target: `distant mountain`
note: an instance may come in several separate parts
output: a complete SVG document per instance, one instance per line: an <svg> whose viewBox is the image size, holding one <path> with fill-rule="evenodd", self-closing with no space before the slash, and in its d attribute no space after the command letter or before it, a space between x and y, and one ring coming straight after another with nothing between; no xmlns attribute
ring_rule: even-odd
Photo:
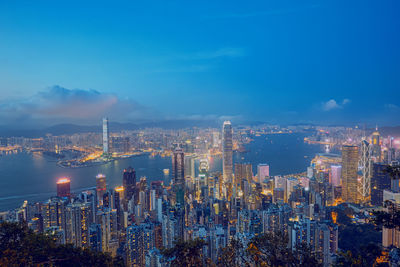
<svg viewBox="0 0 400 267"><path fill-rule="evenodd" d="M97 125L87 125L65 124L59 124L48 127L45 127L37 129L25 129L3 126L0 127L0 137L9 137L13 136L33 138L45 136L47 134L58 135L91 132L102 132L102 126L101 122ZM165 120L161 121L142 122L137 124L133 123L128 123L110 122L109 127L111 131L134 130L146 128L181 129L191 127L220 127L220 123L216 121L198 120Z"/></svg>

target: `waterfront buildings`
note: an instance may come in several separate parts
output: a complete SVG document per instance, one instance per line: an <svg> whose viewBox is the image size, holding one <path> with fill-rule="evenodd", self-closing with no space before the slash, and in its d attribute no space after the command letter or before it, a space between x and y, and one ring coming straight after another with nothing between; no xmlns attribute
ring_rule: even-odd
<svg viewBox="0 0 400 267"><path fill-rule="evenodd" d="M57 181L57 196L60 197L68 197L68 199L71 195L70 190L70 179L66 178L62 178Z"/></svg>
<svg viewBox="0 0 400 267"><path fill-rule="evenodd" d="M107 188L106 187L106 176L103 174L98 174L96 177L96 189L98 205L103 205L103 197L106 193Z"/></svg>
<svg viewBox="0 0 400 267"><path fill-rule="evenodd" d="M103 152L106 156L110 151L109 150L110 143L109 138L109 129L108 118L103 118L103 123L102 127L103 135Z"/></svg>

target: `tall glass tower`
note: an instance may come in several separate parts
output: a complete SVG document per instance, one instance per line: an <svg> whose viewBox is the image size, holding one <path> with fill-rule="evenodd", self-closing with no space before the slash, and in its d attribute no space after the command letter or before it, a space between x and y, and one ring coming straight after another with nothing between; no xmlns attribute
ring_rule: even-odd
<svg viewBox="0 0 400 267"><path fill-rule="evenodd" d="M233 164L233 144L232 139L233 133L232 126L230 121L225 121L223 124L222 134L223 134L222 152L223 154L223 176L224 182L231 182L232 180Z"/></svg>
<svg viewBox="0 0 400 267"><path fill-rule="evenodd" d="M109 152L109 131L108 122L108 118L103 118L103 152L104 154L108 154Z"/></svg>
<svg viewBox="0 0 400 267"><path fill-rule="evenodd" d="M173 153L172 163L173 175L173 182L176 194L176 202L181 204L182 208L184 204L184 191L185 187L184 164L184 153L182 148L178 145L175 149Z"/></svg>
<svg viewBox="0 0 400 267"><path fill-rule="evenodd" d="M344 145L342 148L342 197L345 202L357 203L358 181L357 182L358 160L358 146Z"/></svg>

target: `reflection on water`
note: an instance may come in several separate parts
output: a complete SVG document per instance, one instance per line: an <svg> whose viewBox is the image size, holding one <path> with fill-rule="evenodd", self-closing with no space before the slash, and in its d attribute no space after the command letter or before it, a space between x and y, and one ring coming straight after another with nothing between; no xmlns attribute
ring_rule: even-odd
<svg viewBox="0 0 400 267"><path fill-rule="evenodd" d="M161 180L168 184L171 174L165 176L163 169L171 169L171 158L165 157L144 155L118 160L101 165L72 169L58 167L55 163L48 160L41 154L18 153L18 154L3 155L0 159L0 211L16 207L22 204L23 200L34 201L43 200L56 193L56 182L59 177L65 176L71 178L71 190L78 191L95 186L95 176L99 173L106 174L107 186L112 188L122 184L122 173L124 169L130 166L136 169L138 179L145 175L149 181ZM269 163L271 175L295 173L305 171L315 153L323 152L323 147L316 145L308 145L303 142L303 135L295 134L286 134L284 135L269 135L267 140L263 137L254 137L254 141L246 145L247 153L234 153L234 162L249 162L253 164L253 171L255 175L258 163ZM222 167L222 157L212 157L209 162L210 172L221 171ZM195 166L196 172L198 171L198 159Z"/></svg>

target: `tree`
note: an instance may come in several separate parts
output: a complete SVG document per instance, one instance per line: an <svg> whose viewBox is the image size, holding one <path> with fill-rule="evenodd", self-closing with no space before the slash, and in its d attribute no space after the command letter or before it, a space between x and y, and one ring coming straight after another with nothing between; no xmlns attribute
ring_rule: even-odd
<svg viewBox="0 0 400 267"><path fill-rule="evenodd" d="M248 260L244 246L241 241L235 238L234 237L226 247L222 249L217 263L217 266L233 266L231 267L248 266L249 264L249 260Z"/></svg>
<svg viewBox="0 0 400 267"><path fill-rule="evenodd" d="M317 256L307 244L302 244L293 249L288 248L288 235L282 232L275 233L266 233L256 236L251 240L247 249L247 252L253 263L257 266L321 266Z"/></svg>
<svg viewBox="0 0 400 267"><path fill-rule="evenodd" d="M74 247L70 244L66 245L58 245L55 241L53 237L48 235L35 233L25 225L6 222L0 223L0 266L84 266L123 266L124 264L120 258L113 259L109 254L97 252L86 249Z"/></svg>
<svg viewBox="0 0 400 267"><path fill-rule="evenodd" d="M194 266L198 267L203 265L203 255L202 250L206 243L203 239L195 239L194 240L190 240L186 242L182 241L177 241L174 247L167 249L163 249L161 252L162 254L170 264L170 266L186 266L184 267Z"/></svg>

